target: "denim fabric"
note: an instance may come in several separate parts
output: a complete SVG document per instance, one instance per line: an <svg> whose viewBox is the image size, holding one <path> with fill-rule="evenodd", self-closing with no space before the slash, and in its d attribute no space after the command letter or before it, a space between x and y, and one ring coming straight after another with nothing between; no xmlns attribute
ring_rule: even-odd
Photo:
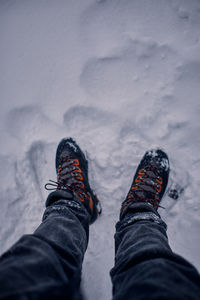
<svg viewBox="0 0 200 300"><path fill-rule="evenodd" d="M88 213L81 203L73 200L72 195L66 192L61 193L57 192L51 194L49 201L53 198L57 201L46 208L42 223L32 235L25 235L8 251L0 258L0 299L24 300L28 299L39 300L50 299L54 300L61 299L70 299L77 300L82 299L79 289L81 274L82 263L85 251L87 247L89 230L89 222L90 218ZM59 201L57 196L62 197Z"/></svg>
<svg viewBox="0 0 200 300"><path fill-rule="evenodd" d="M47 206L42 223L32 235L25 235L8 251L0 259L0 299L24 300L29 299L66 299L81 300L82 296L79 290L83 257L88 243L90 217L86 209L68 192L53 192L47 200ZM113 287L114 300L127 299L200 299L200 277L194 267L179 256L173 253L169 247L166 232L166 226L156 211L148 204L137 203L130 206L117 224L115 237L116 251L115 266L111 272Z"/></svg>
<svg viewBox="0 0 200 300"><path fill-rule="evenodd" d="M111 276L113 284L113 300L152 299L200 299L200 276L194 267L180 256L173 253L168 243L166 231L167 227L153 207L145 203L136 203L128 207L126 213L116 225L115 244L115 266L111 271Z"/></svg>

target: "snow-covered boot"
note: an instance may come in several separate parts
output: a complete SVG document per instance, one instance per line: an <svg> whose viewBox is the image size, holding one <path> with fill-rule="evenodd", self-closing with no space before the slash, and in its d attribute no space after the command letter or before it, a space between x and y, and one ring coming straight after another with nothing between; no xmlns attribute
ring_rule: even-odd
<svg viewBox="0 0 200 300"><path fill-rule="evenodd" d="M166 189L168 181L170 167L169 169L169 162L167 154L158 148L157 150L151 150L146 152L139 165L136 171L131 187L125 200L122 204L120 213L121 215L125 213L127 207L131 204L137 202L146 202L153 206L157 210L160 205L160 202Z"/></svg>
<svg viewBox="0 0 200 300"><path fill-rule="evenodd" d="M90 223L93 223L101 212L100 204L98 199L90 187L88 179L88 162L84 154L80 148L72 138L65 138L67 139L62 139L57 148L56 157L56 161L57 183L51 180L50 183L46 184L46 189L51 190L56 189L56 191L65 191L69 192L74 195L74 200L80 201L85 207L91 216Z"/></svg>

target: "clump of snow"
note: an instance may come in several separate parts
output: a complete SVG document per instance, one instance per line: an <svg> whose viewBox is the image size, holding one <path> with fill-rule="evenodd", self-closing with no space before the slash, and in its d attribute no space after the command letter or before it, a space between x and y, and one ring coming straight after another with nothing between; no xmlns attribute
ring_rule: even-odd
<svg viewBox="0 0 200 300"><path fill-rule="evenodd" d="M2 0L0 4L0 37L1 72L0 89L1 96L0 125L1 141L0 158L1 210L0 214L2 225L0 229L1 253L7 249L24 233L31 233L40 223L44 209L45 198L49 194L43 188L48 179L56 179L54 161L57 144L64 137L72 136L86 153L89 161L89 174L91 185L101 201L103 214L90 229L90 241L83 267L83 288L88 299L111 299L111 284L108 272L114 263L114 226L118 218L120 206L128 191L136 168L141 158L148 149L161 148L168 154L170 162L169 188L178 185L181 191L178 201L165 196L161 205L167 208L159 211L167 223L170 243L173 249L194 264L200 270L199 247L199 222L200 204L199 200L200 138L199 132L200 94L200 39L199 35L200 21L200 2L196 0L191 1L179 0L102 1L88 0L49 1Z"/></svg>
<svg viewBox="0 0 200 300"><path fill-rule="evenodd" d="M169 168L169 163L167 159L165 158L163 158L160 163L163 169L164 168L166 170L170 169Z"/></svg>
<svg viewBox="0 0 200 300"><path fill-rule="evenodd" d="M77 152L77 148L76 145L72 144L74 143L68 142L69 146L74 149L75 152Z"/></svg>

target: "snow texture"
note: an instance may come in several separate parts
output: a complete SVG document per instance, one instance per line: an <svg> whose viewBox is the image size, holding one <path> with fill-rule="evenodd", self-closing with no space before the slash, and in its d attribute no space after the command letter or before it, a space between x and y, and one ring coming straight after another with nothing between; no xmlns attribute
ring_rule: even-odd
<svg viewBox="0 0 200 300"><path fill-rule="evenodd" d="M58 142L64 137L73 137L86 153L89 161L89 176L92 187L102 202L103 215L91 226L89 246L84 261L82 286L88 300L111 299L111 283L108 272L114 263L114 225L118 219L120 206L128 191L136 168L145 151L157 147L164 149L169 155L171 169L169 186L176 186L182 192L177 201L165 195L161 205L167 208L158 210L168 225L169 242L174 251L182 255L191 262L200 270L199 248L200 244L199 225L200 205L199 195L200 177L200 125L199 121L200 107L200 0L98 0L61 0L57 1L51 0L0 0L0 93L1 99L0 122L1 145L0 152L1 218L0 237L0 253L5 252L23 233L31 233L40 224L44 208L45 199L48 194L44 189L44 185L50 178L55 180L55 153Z"/></svg>

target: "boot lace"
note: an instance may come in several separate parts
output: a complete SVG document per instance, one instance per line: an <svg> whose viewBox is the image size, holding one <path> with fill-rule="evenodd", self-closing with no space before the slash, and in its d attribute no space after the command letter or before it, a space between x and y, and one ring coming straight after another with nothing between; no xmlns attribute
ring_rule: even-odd
<svg viewBox="0 0 200 300"><path fill-rule="evenodd" d="M73 159L68 157L64 157L61 162L57 171L57 181L54 181L50 179L48 183L45 185L45 189L53 191L58 190L66 190L70 191L75 192L81 201L82 202L89 197L91 198L91 195L88 192L84 191L85 187L84 183L83 182L83 176L81 168L79 166L79 160L75 158ZM92 203L92 198L89 202Z"/></svg>
<svg viewBox="0 0 200 300"><path fill-rule="evenodd" d="M138 201L150 203L154 208L163 207L159 205L160 199L159 194L161 193L162 189L163 180L157 173L155 168L151 167L146 167L148 168L143 168L139 170L138 175L131 187L131 190L130 190L126 200L125 201L123 207L125 208L129 204L133 202L138 202Z"/></svg>

